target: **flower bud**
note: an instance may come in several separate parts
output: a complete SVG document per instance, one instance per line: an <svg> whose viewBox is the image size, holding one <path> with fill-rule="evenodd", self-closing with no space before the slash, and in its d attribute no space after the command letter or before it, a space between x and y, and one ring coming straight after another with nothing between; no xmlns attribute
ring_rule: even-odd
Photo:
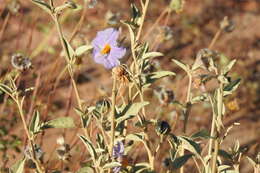
<svg viewBox="0 0 260 173"><path fill-rule="evenodd" d="M31 60L27 57L19 53L12 55L11 60L12 66L17 69L19 70L23 70L23 71L31 68L32 66Z"/></svg>
<svg viewBox="0 0 260 173"><path fill-rule="evenodd" d="M107 113L109 111L110 107L110 103L107 99L103 99L96 102L96 111L97 111L102 114Z"/></svg>
<svg viewBox="0 0 260 173"><path fill-rule="evenodd" d="M220 22L220 28L226 32L232 32L234 30L235 26L233 22L234 21L229 20L227 16L223 17L225 18Z"/></svg>
<svg viewBox="0 0 260 173"><path fill-rule="evenodd" d="M156 125L156 131L158 135L166 135L171 131L170 124L169 126L168 122L164 121L158 121Z"/></svg>

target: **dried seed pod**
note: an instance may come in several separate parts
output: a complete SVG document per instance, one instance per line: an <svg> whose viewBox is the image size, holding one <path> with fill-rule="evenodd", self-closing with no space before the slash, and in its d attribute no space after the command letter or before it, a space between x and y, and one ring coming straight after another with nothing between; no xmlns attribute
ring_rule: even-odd
<svg viewBox="0 0 260 173"><path fill-rule="evenodd" d="M12 66L17 69L20 70L24 70L22 71L32 68L32 65L31 60L27 57L19 53L12 55L11 60Z"/></svg>
<svg viewBox="0 0 260 173"><path fill-rule="evenodd" d="M172 39L173 37L173 33L172 29L168 26L164 26L162 27L164 40L166 40L167 41Z"/></svg>
<svg viewBox="0 0 260 173"><path fill-rule="evenodd" d="M223 17L225 18L220 22L220 28L226 32L232 32L235 28L234 22L230 20L229 20L227 16Z"/></svg>
<svg viewBox="0 0 260 173"><path fill-rule="evenodd" d="M65 161L69 161L71 157L70 152L70 146L68 144L65 144L61 145L58 149L57 147L56 153L57 151L57 155L59 159Z"/></svg>
<svg viewBox="0 0 260 173"><path fill-rule="evenodd" d="M160 103L164 105L165 105L169 104L173 102L175 98L174 93L173 91L169 89L165 89L164 87L157 87L154 91L155 94L159 100Z"/></svg>
<svg viewBox="0 0 260 173"><path fill-rule="evenodd" d="M128 84L130 80L130 77L126 69L128 67L121 65L123 66L118 66L114 68L113 68L112 72L115 78L119 81L124 85Z"/></svg>

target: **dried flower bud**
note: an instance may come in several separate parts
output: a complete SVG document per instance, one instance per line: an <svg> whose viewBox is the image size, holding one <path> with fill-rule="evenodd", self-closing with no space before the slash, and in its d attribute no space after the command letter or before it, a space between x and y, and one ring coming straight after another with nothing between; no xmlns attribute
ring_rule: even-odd
<svg viewBox="0 0 260 173"><path fill-rule="evenodd" d="M119 12L115 13L113 13L110 11L108 11L105 16L107 23L107 24L112 25L117 25L120 21L120 13Z"/></svg>
<svg viewBox="0 0 260 173"><path fill-rule="evenodd" d="M225 18L220 22L220 28L226 32L232 32L233 31L235 27L233 21L229 20L227 16L223 17Z"/></svg>
<svg viewBox="0 0 260 173"><path fill-rule="evenodd" d="M196 56L196 59L192 67L193 71L194 70L198 68L201 68L206 69L210 68L210 64L209 60L210 58L215 59L217 57L218 53L215 51L213 51L207 48L206 48L199 50L199 51Z"/></svg>
<svg viewBox="0 0 260 173"><path fill-rule="evenodd" d="M26 70L32 67L32 65L31 60L27 57L26 57L19 53L12 55L11 60L12 66L17 69L20 70Z"/></svg>
<svg viewBox="0 0 260 173"><path fill-rule="evenodd" d="M44 153L43 152L41 148L39 147L41 146L35 145L34 144L34 149L35 155L37 159L41 159L42 158ZM28 145L27 145L24 150L24 154L27 159L32 159L33 157L32 158L31 147Z"/></svg>
<svg viewBox="0 0 260 173"><path fill-rule="evenodd" d="M69 160L71 156L69 152L70 152L70 146L68 144L64 144L61 146L56 150L57 154L57 155L60 160L67 161Z"/></svg>
<svg viewBox="0 0 260 173"><path fill-rule="evenodd" d="M166 105L173 102L175 97L174 94L174 92L172 90L166 89L163 87L159 87L155 89L154 92L155 94L159 100L161 104Z"/></svg>
<svg viewBox="0 0 260 173"><path fill-rule="evenodd" d="M105 99L103 99L96 102L96 109L99 113L103 114L108 112L110 108L111 104L110 104L109 100Z"/></svg>
<svg viewBox="0 0 260 173"><path fill-rule="evenodd" d="M156 131L158 135L166 135L171 131L170 124L169 126L168 122L164 121L158 121L156 125Z"/></svg>
<svg viewBox="0 0 260 173"><path fill-rule="evenodd" d="M125 85L128 84L129 80L130 82L130 78L129 75L126 69L126 66L118 66L114 68L113 67L112 72L115 78L123 84Z"/></svg>
<svg viewBox="0 0 260 173"><path fill-rule="evenodd" d="M168 41L169 40L173 38L173 33L172 29L168 26L164 26L162 27L163 31L164 40Z"/></svg>

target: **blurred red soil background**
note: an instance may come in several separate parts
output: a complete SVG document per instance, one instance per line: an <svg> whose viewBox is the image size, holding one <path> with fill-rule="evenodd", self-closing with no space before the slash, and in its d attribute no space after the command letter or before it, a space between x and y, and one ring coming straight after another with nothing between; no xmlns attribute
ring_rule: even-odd
<svg viewBox="0 0 260 173"><path fill-rule="evenodd" d="M158 58L159 68L173 71L178 75L173 78L166 78L157 83L173 90L177 99L184 101L187 82L184 72L171 61L172 57L192 65L198 51L203 48L207 48L219 28L220 21L226 16L234 23L234 30L229 33L223 32L212 49L224 53L229 59L238 59L231 76L242 77L242 82L233 96L224 101L227 103L235 100L240 107L234 110L226 109L227 113L223 123L227 127L238 121L241 125L233 128L224 142L223 149L231 147L237 139L241 145L249 147L246 155L253 157L259 152L260 132L260 91L259 87L260 81L260 1L256 0L186 0L184 10L178 14L163 15L156 25L155 22L169 4L168 0L151 0L142 35L143 41L149 42L151 49L164 53L163 57ZM35 108L39 109L43 120L49 120L61 116L72 116L80 127L79 119L73 110L76 103L68 74L62 72L66 63L61 56L61 48L54 24L49 16L29 1L21 0L16 4L14 0L0 0L0 77L4 78L6 74L13 70L11 63L11 55L20 51L32 59L33 69L23 72L18 82L20 88L36 87L34 91L28 93L24 108L27 114L28 123ZM112 20L116 23L111 25L115 27L122 26L122 36L127 38L125 43L127 47L129 38L126 28L117 21L130 19L130 5L133 1L139 5L137 0L99 0L95 8L83 10L65 11L61 18L65 36L69 39L83 14L84 20L71 42L74 47L91 42L97 31L111 26L108 22L111 14L117 14L118 20ZM111 72L105 69L100 65L94 63L89 53L80 59L76 73L80 95L87 105L93 105L99 99L110 94L111 86ZM8 100L3 94L0 99L0 127L8 132L8 135L0 135L0 141L11 139L11 135L16 135L24 141L26 137L22 127L18 111L12 102ZM183 123L180 117L176 123L176 117L173 113L179 114L175 106L159 105L157 100L151 91L147 91L146 100L151 101L151 105L147 107L147 111L151 118L157 118L168 120L172 125L172 132L180 135ZM64 134L67 143L79 144L76 134L81 132L78 128L71 130L49 130L37 140L45 152L45 159L48 160L56 147L56 138ZM211 114L209 105L200 104L193 107L189 121L187 134L191 134L200 129L210 129L210 122ZM9 166L23 156L10 148L4 152L0 150L0 157L7 151L9 158L0 158L0 163ZM79 160L86 160L82 155L74 156L72 167L73 173L79 166ZM168 40L163 39L163 26L168 26L172 32L172 38ZM252 169L247 160L243 158L241 172L248 172ZM137 157L134 151L132 159L144 160L146 156L145 152ZM50 167L58 166L57 158L53 156ZM160 152L160 158L167 157L167 150ZM62 4L62 0L56 0L55 3ZM78 0L79 5L83 5L83 0ZM160 167L161 160L155 164ZM79 149L75 147L75 154ZM96 127L92 127L94 132ZM20 150L24 149L20 145Z"/></svg>

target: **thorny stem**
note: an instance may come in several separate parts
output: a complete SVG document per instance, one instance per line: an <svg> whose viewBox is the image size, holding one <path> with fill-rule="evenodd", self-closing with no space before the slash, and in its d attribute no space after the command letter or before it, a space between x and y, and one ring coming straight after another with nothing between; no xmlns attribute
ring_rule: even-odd
<svg viewBox="0 0 260 173"><path fill-rule="evenodd" d="M112 96L112 103L111 118L112 118L111 121L111 139L109 152L112 159L112 157L113 150L115 135L115 113L116 97L117 92L116 87L116 78L113 73L113 81Z"/></svg>

